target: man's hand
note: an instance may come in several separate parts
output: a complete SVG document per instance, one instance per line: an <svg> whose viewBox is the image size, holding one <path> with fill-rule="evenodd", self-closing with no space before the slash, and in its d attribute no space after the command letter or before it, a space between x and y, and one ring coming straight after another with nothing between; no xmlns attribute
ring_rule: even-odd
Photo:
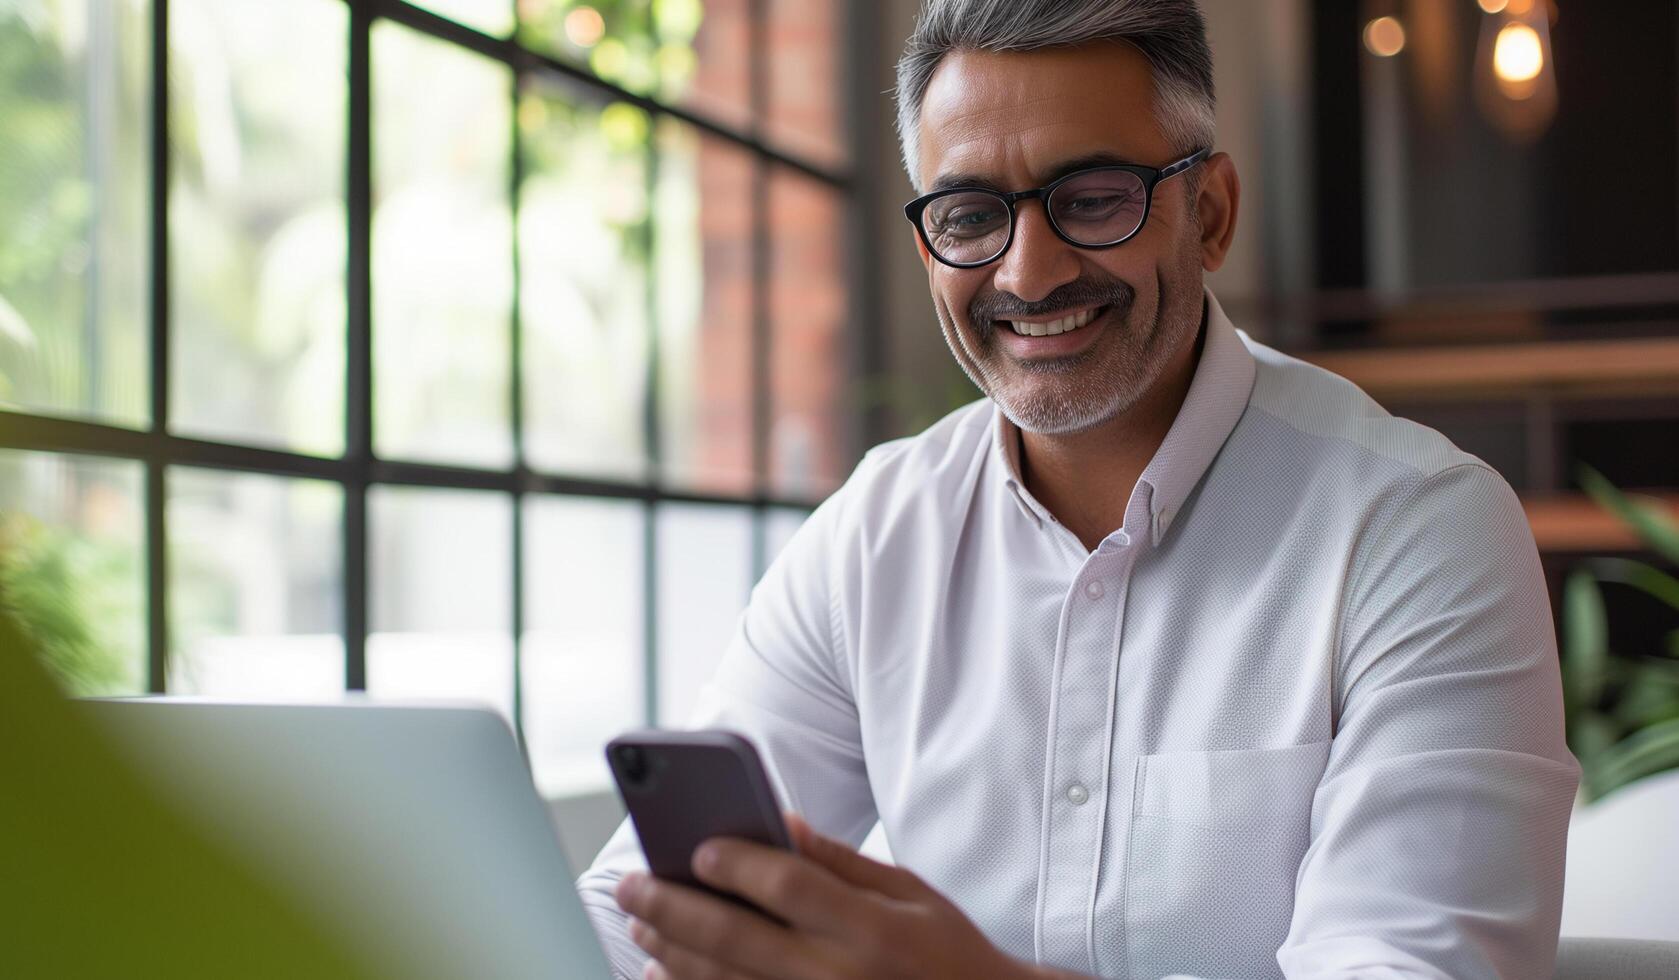
<svg viewBox="0 0 1679 980"><path fill-rule="evenodd" d="M653 957L646 978L692 980L833 980L913 978L1038 978L1044 974L996 949L958 908L909 871L869 859L844 844L816 834L801 818L789 813L787 822L797 853L725 838L713 839L694 852L694 874L713 888L739 895L787 923L783 925L705 893L637 873L626 875L615 893L620 906L631 915L630 936Z"/></svg>

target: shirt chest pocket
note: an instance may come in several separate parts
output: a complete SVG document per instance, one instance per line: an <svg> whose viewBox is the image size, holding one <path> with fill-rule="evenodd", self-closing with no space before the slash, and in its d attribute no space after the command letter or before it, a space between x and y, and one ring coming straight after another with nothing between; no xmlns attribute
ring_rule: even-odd
<svg viewBox="0 0 1679 980"><path fill-rule="evenodd" d="M1274 954L1288 933L1297 871L1308 844L1312 798L1327 762L1330 741L1271 749L1169 753L1139 757L1128 836L1124 908L1130 977L1143 980L1182 972L1198 976L1251 978L1281 976Z"/></svg>

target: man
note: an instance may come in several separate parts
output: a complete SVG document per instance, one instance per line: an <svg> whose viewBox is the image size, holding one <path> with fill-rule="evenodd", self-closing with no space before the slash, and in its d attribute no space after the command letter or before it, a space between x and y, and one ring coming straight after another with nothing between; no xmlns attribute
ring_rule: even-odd
<svg viewBox="0 0 1679 980"><path fill-rule="evenodd" d="M1240 190L1232 160L1212 148L1213 73L1202 18L1191 0L930 0L899 67L899 136L920 197L909 208L943 334L959 363L988 396L916 436L877 447L808 522L755 591L696 723L738 729L757 741L796 820L797 856L720 840L696 854L698 875L771 911L783 924L642 874L633 832L623 827L579 884L621 971L665 978L1042 977L1538 978L1550 975L1557 940L1566 828L1579 770L1564 745L1559 678L1547 596L1519 501L1491 470L1429 430L1388 415L1350 384L1239 335L1201 281L1224 261L1236 222ZM879 818L898 868L851 851Z"/></svg>

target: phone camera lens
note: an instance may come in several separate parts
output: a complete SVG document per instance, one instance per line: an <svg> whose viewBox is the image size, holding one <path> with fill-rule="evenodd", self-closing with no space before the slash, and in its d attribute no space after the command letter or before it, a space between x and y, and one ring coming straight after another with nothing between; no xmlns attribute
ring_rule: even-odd
<svg viewBox="0 0 1679 980"><path fill-rule="evenodd" d="M644 781L648 773L648 765L644 752L638 746L620 746L617 751L620 769L622 774L629 783L639 785Z"/></svg>

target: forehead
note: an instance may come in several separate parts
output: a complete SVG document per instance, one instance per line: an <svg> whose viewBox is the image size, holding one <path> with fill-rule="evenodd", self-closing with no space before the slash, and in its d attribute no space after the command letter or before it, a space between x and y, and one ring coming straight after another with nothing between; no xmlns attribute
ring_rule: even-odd
<svg viewBox="0 0 1679 980"><path fill-rule="evenodd" d="M1146 58L1132 45L1120 40L1027 52L955 51L945 57L930 82L921 109L919 178L925 188L942 175L966 174L1015 183L1040 180L1060 162L1106 152L1136 162L1159 166L1172 151L1161 136L1154 114L1152 71Z"/></svg>

